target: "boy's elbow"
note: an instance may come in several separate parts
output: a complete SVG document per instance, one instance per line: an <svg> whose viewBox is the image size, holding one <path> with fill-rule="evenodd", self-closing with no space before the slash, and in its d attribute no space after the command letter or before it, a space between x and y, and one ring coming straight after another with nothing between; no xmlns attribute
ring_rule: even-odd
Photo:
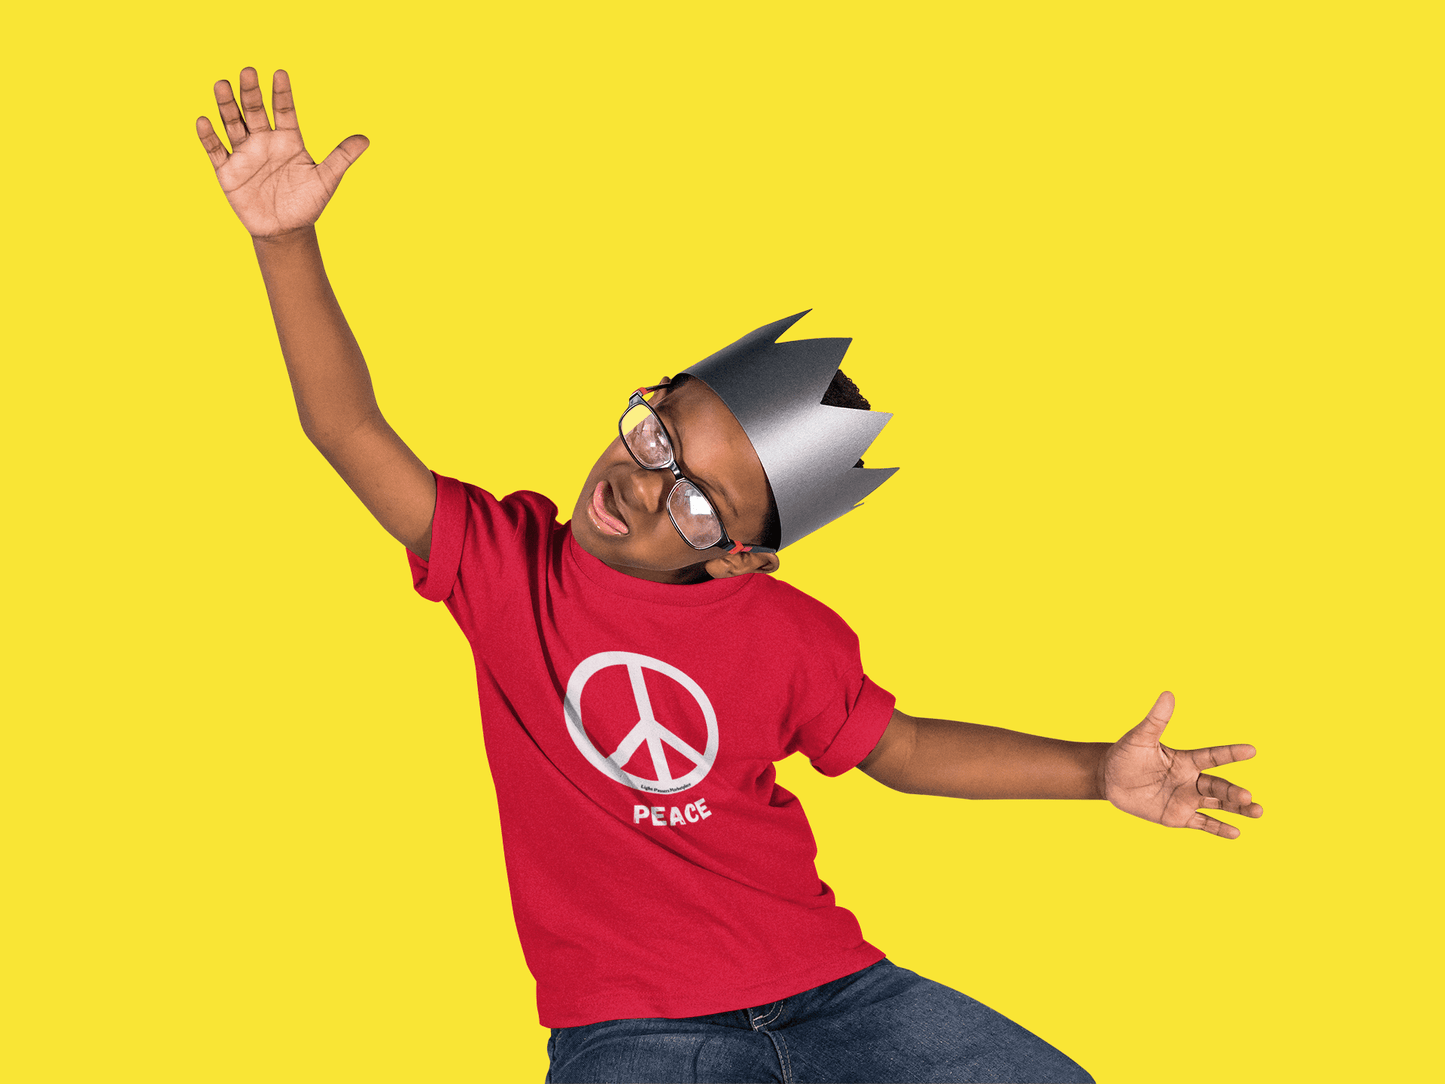
<svg viewBox="0 0 1445 1084"><path fill-rule="evenodd" d="M338 418L323 419L301 410L298 415L303 433L312 444L330 461L332 451L338 449L361 430L378 420L385 422L380 414L342 419Z"/></svg>

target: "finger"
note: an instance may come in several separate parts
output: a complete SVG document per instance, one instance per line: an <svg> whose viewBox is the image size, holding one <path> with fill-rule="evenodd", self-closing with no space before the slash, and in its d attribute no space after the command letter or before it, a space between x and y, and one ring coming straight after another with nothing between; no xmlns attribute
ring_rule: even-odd
<svg viewBox="0 0 1445 1084"><path fill-rule="evenodd" d="M317 166L318 172L326 188L328 195L335 191L344 173L369 146L369 140L364 135L356 134L346 138Z"/></svg>
<svg viewBox="0 0 1445 1084"><path fill-rule="evenodd" d="M1176 705L1172 692L1164 691L1159 697L1142 722L1135 728L1135 732L1141 737L1153 742L1159 741Z"/></svg>
<svg viewBox="0 0 1445 1084"><path fill-rule="evenodd" d="M248 134L240 110L228 81L221 80L214 85L214 92L222 121L233 152Z"/></svg>
<svg viewBox="0 0 1445 1084"><path fill-rule="evenodd" d="M1237 762L1253 758L1257 753L1256 747L1246 744L1234 744L1187 751L1183 753L1197 768L1210 768L1225 764Z"/></svg>
<svg viewBox="0 0 1445 1084"><path fill-rule="evenodd" d="M1219 821L1200 812L1196 811L1186 822L1184 827L1202 830L1226 839L1235 839L1239 837L1240 833L1239 829Z"/></svg>
<svg viewBox="0 0 1445 1084"><path fill-rule="evenodd" d="M1233 803L1220 800L1216 798L1202 798L1199 803L1199 809L1216 809L1224 812L1246 816L1257 819L1263 815L1262 806L1256 803Z"/></svg>
<svg viewBox="0 0 1445 1084"><path fill-rule="evenodd" d="M253 133L270 130L256 68L248 67L241 70L239 83L240 89L240 101L244 120L248 133Z"/></svg>
<svg viewBox="0 0 1445 1084"><path fill-rule="evenodd" d="M279 69L273 75L273 100L272 111L276 130L280 131L284 129L299 130L288 73Z"/></svg>
<svg viewBox="0 0 1445 1084"><path fill-rule="evenodd" d="M1196 789L1199 794L1225 802L1248 805L1253 801L1249 791L1216 776L1201 774L1196 781Z"/></svg>
<svg viewBox="0 0 1445 1084"><path fill-rule="evenodd" d="M196 124L197 134L210 159L213 168L218 169L225 164L228 157L228 153L219 137L215 132L208 118L204 117L199 117Z"/></svg>

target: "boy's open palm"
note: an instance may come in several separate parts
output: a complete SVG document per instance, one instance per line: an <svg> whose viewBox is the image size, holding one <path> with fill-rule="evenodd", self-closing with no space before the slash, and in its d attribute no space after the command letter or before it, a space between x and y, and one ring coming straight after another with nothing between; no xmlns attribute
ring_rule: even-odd
<svg viewBox="0 0 1445 1084"><path fill-rule="evenodd" d="M308 153L300 133L288 73L278 69L273 76L273 110L276 128L270 128L256 70L248 66L241 71L239 107L226 80L215 83L214 92L224 127L232 148L229 153L206 117L197 118L196 131L209 157L226 197L248 231L255 237L273 237L314 224L336 189L345 171L370 144L364 135L351 135L317 165Z"/></svg>
<svg viewBox="0 0 1445 1084"><path fill-rule="evenodd" d="M1207 769L1253 757L1257 751L1252 746L1240 744L1193 750L1175 750L1159 743L1175 705L1172 693L1162 693L1145 719L1106 751L1101 771L1104 796L1118 809L1165 826L1196 828L1230 839L1239 837L1239 829L1208 816L1201 810L1216 810L1258 818L1263 808L1253 802L1249 792L1218 777L1203 773Z"/></svg>

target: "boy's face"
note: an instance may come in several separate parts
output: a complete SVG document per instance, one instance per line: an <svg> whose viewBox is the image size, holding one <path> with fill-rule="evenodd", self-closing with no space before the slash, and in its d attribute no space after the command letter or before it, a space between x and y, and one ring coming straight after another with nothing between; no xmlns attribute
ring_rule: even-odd
<svg viewBox="0 0 1445 1084"><path fill-rule="evenodd" d="M723 549L694 550L679 534L668 515L666 499L675 481L671 471L644 469L632 458L619 436L610 444L590 472L575 507L570 527L581 548L619 572L655 582L686 583L756 571L770 572L778 566L776 554L728 553ZM715 393L699 380L687 379L654 394L649 401L669 432L678 469L704 492L720 515L727 534L744 544L760 544L769 504L768 487L761 463L740 424ZM616 413L621 414L626 401L619 396Z"/></svg>

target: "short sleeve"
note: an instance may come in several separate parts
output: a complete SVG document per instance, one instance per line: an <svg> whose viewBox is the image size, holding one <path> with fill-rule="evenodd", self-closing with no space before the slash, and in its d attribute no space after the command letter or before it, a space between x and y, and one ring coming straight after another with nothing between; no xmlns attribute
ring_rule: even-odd
<svg viewBox="0 0 1445 1084"><path fill-rule="evenodd" d="M429 555L426 560L407 550L414 588L425 599L444 602L469 637L489 610L501 604L511 591L525 591L546 559L546 548L555 524L556 506L539 494L521 491L500 500L481 488L435 473L437 489Z"/></svg>
<svg viewBox="0 0 1445 1084"><path fill-rule="evenodd" d="M896 698L865 675L841 726L825 749L819 755L809 755L814 768L826 776L837 776L855 767L865 759L877 745L892 718Z"/></svg>
<svg viewBox="0 0 1445 1084"><path fill-rule="evenodd" d="M436 502L433 516L429 558L425 560L407 550L412 572L414 590L430 601L443 601L452 593L458 573L466 525L466 509L467 495L463 484L454 479L433 473L436 483Z"/></svg>
<svg viewBox="0 0 1445 1084"><path fill-rule="evenodd" d="M795 726L786 743L786 753L802 752L820 773L836 777L856 766L875 748L892 718L895 698L864 674L858 638L839 615L809 597L798 592L786 638L806 647L797 653L789 688L790 710Z"/></svg>

